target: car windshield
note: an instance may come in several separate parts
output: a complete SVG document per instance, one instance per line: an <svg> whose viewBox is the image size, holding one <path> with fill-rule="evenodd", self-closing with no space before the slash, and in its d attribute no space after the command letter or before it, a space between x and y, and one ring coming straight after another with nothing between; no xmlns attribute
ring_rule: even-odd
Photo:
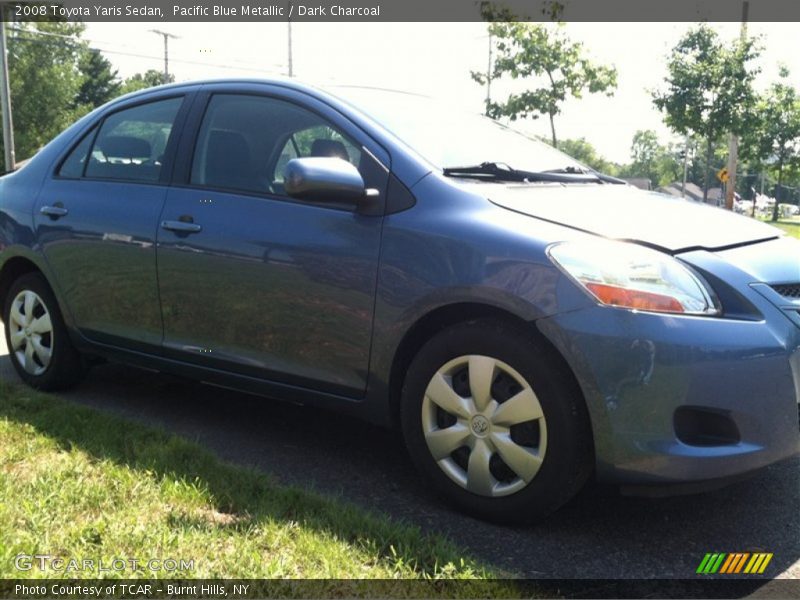
<svg viewBox="0 0 800 600"><path fill-rule="evenodd" d="M570 157L547 144L531 138L484 116L456 109L446 103L422 96L399 92L357 87L331 87L330 91L374 119L439 169L447 169L492 163L502 164L516 170L537 172L550 171L584 171L585 167Z"/></svg>

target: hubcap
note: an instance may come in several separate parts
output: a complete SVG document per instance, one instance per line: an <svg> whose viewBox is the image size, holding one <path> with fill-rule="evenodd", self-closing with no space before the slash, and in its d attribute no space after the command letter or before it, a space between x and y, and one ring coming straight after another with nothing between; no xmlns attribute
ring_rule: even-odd
<svg viewBox="0 0 800 600"><path fill-rule="evenodd" d="M426 390L422 407L422 427L429 451L447 476L463 488L481 496L496 497L515 493L532 481L539 471L544 460L547 446L546 421L539 400L528 382L514 369L502 361L482 355L465 355L449 361L434 374Z"/></svg>
<svg viewBox="0 0 800 600"><path fill-rule="evenodd" d="M42 374L48 367L52 358L53 340L53 331L50 313L43 301L34 291L24 290L18 294L12 302L9 323L9 333L11 349L17 361L27 373L37 376Z"/></svg>
<svg viewBox="0 0 800 600"><path fill-rule="evenodd" d="M471 427L473 435L480 437L485 437L492 423L484 415L479 414L472 417L471 422Z"/></svg>

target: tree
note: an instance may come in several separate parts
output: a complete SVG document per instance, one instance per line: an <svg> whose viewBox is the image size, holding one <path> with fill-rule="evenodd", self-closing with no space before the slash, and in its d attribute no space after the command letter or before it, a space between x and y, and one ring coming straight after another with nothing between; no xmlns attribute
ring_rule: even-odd
<svg viewBox="0 0 800 600"><path fill-rule="evenodd" d="M507 74L514 80L521 79L538 86L519 93L513 93L502 103L487 102L487 114L494 117L508 117L512 120L528 117L537 118L541 115L549 116L553 147L557 147L555 116L561 112L561 106L568 97L580 98L584 92L613 94L616 84L616 72L614 68L594 64L585 56L582 44L570 41L563 32L563 24L550 26L528 22L491 22L488 27L489 33L495 41L496 57L489 73L471 72L472 78L482 85L500 78Z"/></svg>
<svg viewBox="0 0 800 600"><path fill-rule="evenodd" d="M143 73L138 73L126 79L122 85L121 93L125 94L144 89L164 84L164 72L154 69L150 69ZM174 75L169 75L168 84L175 81Z"/></svg>
<svg viewBox="0 0 800 600"><path fill-rule="evenodd" d="M634 164L644 165L649 169L656 159L659 153L662 149L655 131L651 130L637 130L633 136L631 148L631 157Z"/></svg>
<svg viewBox="0 0 800 600"><path fill-rule="evenodd" d="M682 179L683 168L682 155L685 149L683 144L677 145L673 144L663 145L659 142L656 132L652 130L638 130L633 137L631 147L631 164L623 168L621 174L626 177L637 178L646 178L656 187L669 184Z"/></svg>
<svg viewBox="0 0 800 600"><path fill-rule="evenodd" d="M18 22L9 30L8 43L9 75L15 139L15 153L18 159L28 158L57 134L85 112L85 108L78 108L75 101L83 81L79 64L85 48L79 37L84 29L83 24L58 22Z"/></svg>
<svg viewBox="0 0 800 600"><path fill-rule="evenodd" d="M711 172L710 168L714 143L725 133L730 132L742 135L747 132L754 101L753 80L758 70L748 64L761 53L753 39L741 40L729 48L722 42L716 32L705 25L700 25L687 33L678 43L668 58L667 89L653 93L653 99L657 108L665 113L665 122L679 134L693 133L704 138L706 145L706 171L704 179L704 201L707 197Z"/></svg>
<svg viewBox="0 0 800 600"><path fill-rule="evenodd" d="M578 139L565 139L560 142L559 149L580 162L600 172L615 176L620 168L615 164L602 157L592 145L582 137Z"/></svg>
<svg viewBox="0 0 800 600"><path fill-rule="evenodd" d="M663 150L658 141L656 132L651 130L638 130L634 135L632 142L631 151L632 164L630 168L640 176L649 179L653 184L657 186L659 182L659 175L656 171L656 162Z"/></svg>
<svg viewBox="0 0 800 600"><path fill-rule="evenodd" d="M789 75L788 69L782 67L780 73L780 80L772 84L764 96L756 103L756 122L755 133L746 138L750 143L748 153L763 162L770 160L777 171L777 189L775 206L773 211L772 220L777 221L779 214L780 193L784 182L784 169L795 170L800 168L800 97L794 87L787 82Z"/></svg>
<svg viewBox="0 0 800 600"><path fill-rule="evenodd" d="M682 180L683 172L683 155L686 147L682 144L669 144L666 146L660 145L659 150L656 156L654 167L655 178L653 181L655 187L667 185L674 182ZM689 173L689 165L692 163L687 163L687 178Z"/></svg>
<svg viewBox="0 0 800 600"><path fill-rule="evenodd" d="M112 65L102 54L98 49L90 48L84 52L79 61L79 68L83 77L83 81L77 95L76 106L85 106L92 109L102 105L119 95L121 83L117 77L117 71L112 69Z"/></svg>

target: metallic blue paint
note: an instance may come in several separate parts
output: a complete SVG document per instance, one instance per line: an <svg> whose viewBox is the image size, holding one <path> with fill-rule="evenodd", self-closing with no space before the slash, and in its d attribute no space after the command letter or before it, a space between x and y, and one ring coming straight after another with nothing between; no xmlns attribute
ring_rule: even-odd
<svg viewBox="0 0 800 600"><path fill-rule="evenodd" d="M800 385L800 303L779 297L767 284L800 282L800 244L781 238L777 232L716 211L667 201L612 185L466 183L445 177L400 140L345 101L320 90L291 82L242 80L166 86L124 97L87 115L45 147L21 170L0 179L0 282L10 261L24 259L43 272L54 288L75 341L81 350L266 395L335 407L379 423L391 424L404 360L438 321L487 314L506 315L550 343L571 369L583 393L591 418L599 479L627 483L685 482L726 477L761 467L797 452ZM262 94L297 103L328 119L373 155L384 209L375 214L335 209L280 198L202 189L187 184L193 142L209 96L225 92ZM546 251L551 244L597 235L626 238L672 253L708 280L724 307L721 317L666 315L599 306L553 265ZM166 156L164 178L156 184L61 179L53 175L57 165L83 134L109 113L140 102L184 95L185 99L174 156ZM742 433L738 444L691 446L678 440L673 422L677 407L702 407L728 416ZM685 221L702 212L703 227L671 232L661 226L673 207ZM189 234L161 229L159 224L191 214L203 231ZM38 213L41 206L62 202L70 213L56 221ZM641 219L628 222L632 207ZM704 244L703 230L714 232Z"/></svg>

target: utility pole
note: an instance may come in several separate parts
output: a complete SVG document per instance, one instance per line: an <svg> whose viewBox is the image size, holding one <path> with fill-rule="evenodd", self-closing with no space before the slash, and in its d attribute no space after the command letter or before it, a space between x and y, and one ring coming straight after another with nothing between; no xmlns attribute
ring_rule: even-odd
<svg viewBox="0 0 800 600"><path fill-rule="evenodd" d="M170 82L169 72L168 53L168 42L169 38L176 39L180 37L160 30L152 29L150 32L163 36L164 46L164 66L163 83L166 84Z"/></svg>
<svg viewBox="0 0 800 600"><path fill-rule="evenodd" d="M287 42L288 46L287 51L288 75L290 78L294 76L293 65L293 51L292 30L292 26L291 17L287 17ZM289 7L289 15L291 15L292 2L290 1L287 3Z"/></svg>
<svg viewBox="0 0 800 600"><path fill-rule="evenodd" d="M3 140L4 146L5 172L9 172L15 170L15 154L13 130L13 122L11 109L9 75L8 60L6 38L5 5L0 6L0 65L2 68L2 81L0 81L0 104L2 104Z"/></svg>
<svg viewBox="0 0 800 600"><path fill-rule="evenodd" d="M727 170L728 172L728 180L726 184L725 208L729 210L733 209L735 194L737 164L738 160L738 138L735 134L731 133L729 137L729 149ZM745 44L747 37L747 25L749 8L749 4L748 0L743 0L742 7L742 16L740 36L740 44Z"/></svg>
<svg viewBox="0 0 800 600"><path fill-rule="evenodd" d="M294 77L293 68L293 63L292 24L290 19L287 23L288 29L288 77Z"/></svg>

